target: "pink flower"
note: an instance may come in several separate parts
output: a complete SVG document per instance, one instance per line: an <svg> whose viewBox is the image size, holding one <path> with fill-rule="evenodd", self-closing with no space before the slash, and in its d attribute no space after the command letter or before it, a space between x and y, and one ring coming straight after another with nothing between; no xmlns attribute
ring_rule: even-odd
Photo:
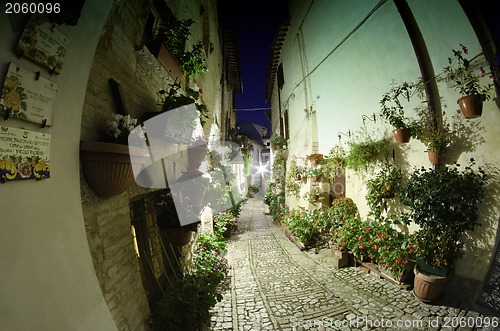
<svg viewBox="0 0 500 331"><path fill-rule="evenodd" d="M204 93L204 89L200 87L198 91L201 95L202 94Z"/></svg>
<svg viewBox="0 0 500 331"><path fill-rule="evenodd" d="M460 43L460 45L464 54L468 54L468 50L466 46Z"/></svg>
<svg viewBox="0 0 500 331"><path fill-rule="evenodd" d="M480 77L483 77L485 75L485 71L483 67L481 67L479 68L480 72Z"/></svg>

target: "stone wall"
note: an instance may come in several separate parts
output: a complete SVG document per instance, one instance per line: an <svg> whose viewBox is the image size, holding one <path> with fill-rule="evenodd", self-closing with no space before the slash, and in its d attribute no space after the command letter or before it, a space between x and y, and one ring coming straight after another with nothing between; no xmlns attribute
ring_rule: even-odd
<svg viewBox="0 0 500 331"><path fill-rule="evenodd" d="M493 260L487 277L484 283L478 300L480 304L495 312L496 314L500 314L500 245L497 246L497 251Z"/></svg>
<svg viewBox="0 0 500 331"><path fill-rule="evenodd" d="M112 78L120 84L125 104L131 117L141 120L145 112L157 111L161 102L160 89L168 90L168 84L175 82L145 46L140 48L145 25L149 11L149 1L130 0L115 2L102 33L94 58L88 84L82 118L81 140L99 140L106 123L107 116L117 112L112 96L108 80ZM81 174L81 190L84 218L91 253L95 269L104 297L119 330L145 330L151 313L141 279L131 231L130 210L130 201L139 195L154 191L134 185L126 192L108 199L100 199L89 187ZM214 52L208 56L209 72L195 79L183 79L182 86L199 87L205 82L212 89L204 88L205 92L202 97L202 102L206 103L212 115L204 130L207 135L213 122L213 113L221 108L221 56L214 11L210 11L211 29L211 41L216 46ZM201 35L196 29L202 28L198 5L188 7L196 10L191 16L196 22L194 35ZM191 245L183 247L183 266L190 257ZM176 167L176 176L180 176L186 162L182 157ZM215 8L215 1L199 1L205 3L205 8Z"/></svg>

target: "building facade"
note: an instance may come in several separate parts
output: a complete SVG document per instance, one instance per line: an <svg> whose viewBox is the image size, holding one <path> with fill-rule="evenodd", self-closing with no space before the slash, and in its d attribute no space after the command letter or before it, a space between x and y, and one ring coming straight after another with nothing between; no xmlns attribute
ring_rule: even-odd
<svg viewBox="0 0 500 331"><path fill-rule="evenodd" d="M289 1L290 19L279 26L274 43L266 98L272 103L272 133L287 138L289 152L288 167L294 159L303 166L307 155L314 153L328 155L334 146L342 146L348 149L348 142L361 131L377 139L392 131L391 127L380 118L380 100L393 84L418 81L422 77L432 80L439 75L448 64L448 58L463 45L467 45L469 57L475 59L478 71L481 66L486 72L483 83L489 83L488 73L498 76L498 60L495 56L499 42L488 14L493 8L471 6L469 1L396 1L365 2L353 4L349 1ZM479 129L480 134L472 138L472 144L459 140L449 148L446 164L463 163L472 158L492 175L485 201L480 207L480 226L467 238L466 253L455 265L455 285L476 300L485 292L494 293L489 302L499 302L498 290L491 290L498 277L492 270L498 270L498 260L499 223L498 192L500 181L496 164L500 161L498 147L498 122L500 118L497 81L493 95L497 99L484 102L483 117L465 122L465 126ZM393 154L397 165L409 173L416 167L430 167L425 145L413 138L409 144L395 146ZM456 111L459 94L451 88L449 82L438 80L432 93L433 108L451 122ZM367 176L347 169L341 193L354 200L364 218L369 210L365 197ZM412 97L406 114L413 116L412 110L430 99L424 95L422 99ZM308 205L304 199L287 196L287 205L291 208ZM301 194L311 189L309 182L301 187Z"/></svg>

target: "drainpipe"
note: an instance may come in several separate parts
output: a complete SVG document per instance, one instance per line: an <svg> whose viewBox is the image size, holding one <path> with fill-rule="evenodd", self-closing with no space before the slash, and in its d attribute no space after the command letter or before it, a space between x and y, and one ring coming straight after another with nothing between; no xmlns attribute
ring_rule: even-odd
<svg viewBox="0 0 500 331"><path fill-rule="evenodd" d="M434 123L436 127L440 125L442 116L439 93L431 60L423 37L416 21L406 0L393 0L399 12L408 33L415 52L422 77L424 84L424 89L429 110L433 113Z"/></svg>

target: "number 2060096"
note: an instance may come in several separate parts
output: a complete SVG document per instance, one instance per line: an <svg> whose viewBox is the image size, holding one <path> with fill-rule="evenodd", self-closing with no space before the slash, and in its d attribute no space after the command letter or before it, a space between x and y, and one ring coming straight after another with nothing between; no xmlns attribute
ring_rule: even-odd
<svg viewBox="0 0 500 331"><path fill-rule="evenodd" d="M5 14L41 14L60 13L61 9L60 3L16 3L7 2L5 5Z"/></svg>

